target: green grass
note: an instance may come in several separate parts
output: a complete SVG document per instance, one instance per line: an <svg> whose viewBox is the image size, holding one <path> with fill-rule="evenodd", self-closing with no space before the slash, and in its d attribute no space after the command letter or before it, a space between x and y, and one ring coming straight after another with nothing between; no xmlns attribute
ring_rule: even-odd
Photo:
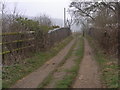
<svg viewBox="0 0 120 90"><path fill-rule="evenodd" d="M120 87L118 84L118 79L119 81L118 76L118 68L117 59L111 58L111 59L107 56L104 54L103 55L103 50L99 47L91 37L87 36L87 38L90 44L94 51L95 56L94 54L96 60L100 66L101 72L102 73L101 78L103 80L101 80L104 85L108 88L116 88Z"/></svg>
<svg viewBox="0 0 120 90"><path fill-rule="evenodd" d="M51 72L43 81L39 86L38 84L38 88L43 88L50 83L51 80L52 82L53 78L52 76L55 71L56 73L57 68L63 65L68 58L72 55L73 48L74 48L76 44L76 40L75 42L72 46L67 54L64 58L65 59L61 61L63 62L60 62L58 66L57 65L56 69Z"/></svg>
<svg viewBox="0 0 120 90"><path fill-rule="evenodd" d="M79 49L75 52L77 53L75 53L77 57L78 55L78 57L75 61L76 64L69 70L66 71L68 74L67 73L63 80L58 81L57 86L56 84L56 88L67 88L71 87L71 83L72 84L74 80L77 75L79 69L79 65L82 59L84 52L84 44L83 39L81 36L79 44Z"/></svg>
<svg viewBox="0 0 120 90"><path fill-rule="evenodd" d="M67 59L71 57L73 49L74 49L77 43L77 41L75 41L75 42L72 46L67 54L64 58L64 60L57 66L59 67L63 65Z"/></svg>
<svg viewBox="0 0 120 90"><path fill-rule="evenodd" d="M48 60L54 56L63 48L74 38L72 37L71 36L67 38L61 42L60 42L50 49L49 51L45 52L40 52L35 54L34 57L31 58L25 59L23 64L18 64L5 67L3 67L2 74L2 82L3 88L8 88L15 84L16 82L17 81L27 75L35 70L41 66Z"/></svg>
<svg viewBox="0 0 120 90"><path fill-rule="evenodd" d="M53 72L49 73L49 74L43 81L39 86L38 84L38 88L44 88L49 82L50 84L50 81L54 78L52 77L53 73L55 70Z"/></svg>

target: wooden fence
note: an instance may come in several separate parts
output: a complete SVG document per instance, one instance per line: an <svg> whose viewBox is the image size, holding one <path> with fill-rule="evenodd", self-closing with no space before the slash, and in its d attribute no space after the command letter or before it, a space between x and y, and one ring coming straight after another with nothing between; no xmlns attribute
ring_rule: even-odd
<svg viewBox="0 0 120 90"><path fill-rule="evenodd" d="M58 29L51 30L48 32L43 32L41 31L37 32L33 31L23 32L17 32L5 33L1 34L2 36L2 42L0 42L0 45L2 45L2 52L0 53L2 56L2 61L3 65L9 65L17 63L24 62L23 59L27 58L33 55L33 53L37 52L42 51L48 50L50 48L57 42L59 42L65 38L70 35L71 31L70 32L69 28L60 28Z"/></svg>

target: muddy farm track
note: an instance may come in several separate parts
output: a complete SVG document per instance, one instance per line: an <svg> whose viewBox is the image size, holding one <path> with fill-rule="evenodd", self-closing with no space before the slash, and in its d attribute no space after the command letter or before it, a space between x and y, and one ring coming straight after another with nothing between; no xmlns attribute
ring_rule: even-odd
<svg viewBox="0 0 120 90"><path fill-rule="evenodd" d="M85 47L83 60L82 61L80 65L80 70L79 68L78 77L77 75L76 80L73 86L73 88L101 88L100 75L99 68L96 61L94 60L92 51L90 46L89 45L87 40L85 38L84 42L85 42L84 46L85 44L84 48Z"/></svg>
<svg viewBox="0 0 120 90"><path fill-rule="evenodd" d="M65 57L68 53L73 45L77 42L76 38L74 38L71 42L54 57L48 61L42 66L38 69L27 76L20 80L14 85L13 84L12 88L38 88L49 75L52 71L52 80L43 87L46 88L55 88L58 81L63 80L66 74L70 74L68 73L66 73L65 70L68 70L72 68L75 64L74 60L77 58L74 54L74 53L77 49L78 46L77 45L73 48L71 56L64 61L63 65L59 66L60 63L63 62L63 61ZM87 40L85 38L84 40L84 55L79 66L79 70L77 76L74 80L71 86L73 88L101 88L102 86L100 80L100 75L99 68L96 61L94 59L92 51L90 46L89 45Z"/></svg>
<svg viewBox="0 0 120 90"><path fill-rule="evenodd" d="M41 67L32 73L20 80L14 85L13 84L12 88L35 88L47 77L50 72L52 72L63 59L67 54L69 50L75 42L75 39L74 39L63 49L54 57L47 62Z"/></svg>

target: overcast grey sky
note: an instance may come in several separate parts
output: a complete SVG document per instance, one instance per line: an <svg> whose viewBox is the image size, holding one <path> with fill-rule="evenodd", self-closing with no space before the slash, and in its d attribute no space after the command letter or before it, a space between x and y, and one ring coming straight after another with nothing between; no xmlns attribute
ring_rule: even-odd
<svg viewBox="0 0 120 90"><path fill-rule="evenodd" d="M68 9L70 2L74 0L1 0L6 2L6 6L7 10L5 11L13 11L14 6L17 5L17 11L21 13L26 16L31 16L29 17L33 16L33 17L37 16L41 14L46 14L52 18L62 19L63 21L64 14L63 12L64 8ZM78 26L74 25L73 28L77 30L80 30L80 25ZM103 1L101 0L76 0L79 1ZM109 1L116 1L114 0L106 0ZM68 17L67 14L66 12L66 17ZM60 20L58 20L58 22L59 24ZM62 22L61 22L62 24L64 23Z"/></svg>
<svg viewBox="0 0 120 90"><path fill-rule="evenodd" d="M63 19L63 13L64 7L67 9L71 1L72 0L5 0L7 3L6 7L8 10L6 11L12 11L16 3L17 5L17 11L22 13L27 16L36 16L40 14L46 14L53 18L56 18Z"/></svg>
<svg viewBox="0 0 120 90"><path fill-rule="evenodd" d="M60 25L60 26L62 25L63 26L64 10L65 7L66 9L67 10L71 1L74 1L72 0L2 0L6 2L6 9L8 10L6 10L8 13L12 11L13 12L14 7L17 6L17 11L23 14L23 15L31 17L32 16L34 17L39 15L42 14L46 14L52 18L56 18L57 22L56 24ZM80 30L80 25L78 26L75 25L71 28L78 30ZM66 18L70 16L69 15L68 16L66 11Z"/></svg>

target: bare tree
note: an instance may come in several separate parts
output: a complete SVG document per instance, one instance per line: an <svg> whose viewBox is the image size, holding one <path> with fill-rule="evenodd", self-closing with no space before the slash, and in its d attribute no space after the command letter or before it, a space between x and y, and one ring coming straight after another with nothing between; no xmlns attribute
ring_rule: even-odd
<svg viewBox="0 0 120 90"><path fill-rule="evenodd" d="M66 23L67 25L71 30L71 26L75 24L74 17L74 16L68 8L69 18L67 18L67 22Z"/></svg>
<svg viewBox="0 0 120 90"><path fill-rule="evenodd" d="M117 41L120 35L117 35L120 34L120 30L118 30L118 27L120 27L119 17L120 11L120 2L81 2L73 0L75 1L71 2L70 7L71 10L74 16L74 19L76 23L81 24L81 21L83 18L85 22L87 19L87 23L82 23L83 30L86 31L91 31L92 34L96 40L100 42L101 45L104 49L114 51L115 54L117 51L116 49L117 45L120 45L118 41ZM91 24L94 29L89 29L89 25ZM84 24L88 24L88 26L86 30L86 25ZM111 50L112 47L115 50ZM118 34L116 34L117 32Z"/></svg>
<svg viewBox="0 0 120 90"><path fill-rule="evenodd" d="M41 15L35 18L35 20L37 20L41 26L51 26L52 25L52 21L51 21L50 17L44 14L45 15Z"/></svg>

